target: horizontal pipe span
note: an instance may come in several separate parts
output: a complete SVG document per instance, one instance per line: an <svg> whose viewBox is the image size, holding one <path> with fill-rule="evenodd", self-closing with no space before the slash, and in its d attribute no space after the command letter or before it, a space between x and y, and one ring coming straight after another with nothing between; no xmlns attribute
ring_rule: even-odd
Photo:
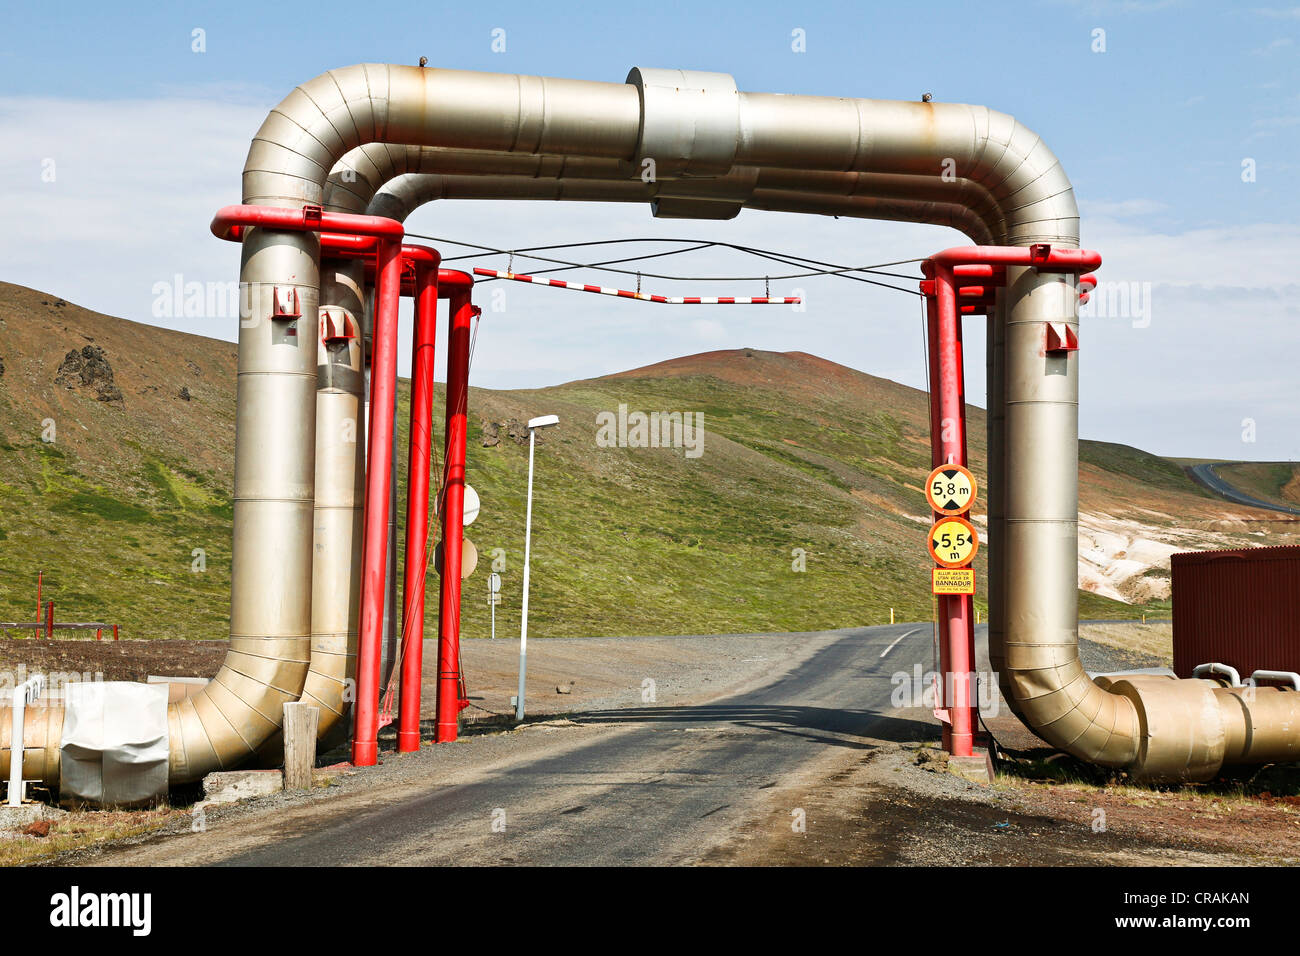
<svg viewBox="0 0 1300 956"><path fill-rule="evenodd" d="M436 198L485 199L555 199L657 202L656 214L663 216L669 203L688 204L689 215L699 218L732 218L741 207L863 216L871 204L851 202L856 199L936 203L955 210L936 220L919 218L914 221L948 225L952 218L964 223L956 226L981 245L1000 241L1007 225L991 194L981 184L964 178L878 173L830 173L819 171L736 167L726 174L702 180L658 180L647 183L638 175L629 175L627 165L616 161L550 156L534 156L415 146L391 147L369 144L352 150L336 164L326 185L324 204L327 209L388 216L401 220L421 203ZM434 196L423 188L424 199L410 195L401 184L408 173L443 177L448 193ZM773 198L798 193L815 195L821 206L802 209L770 204ZM600 192L597 182L616 184ZM474 179L483 180L476 190Z"/></svg>
<svg viewBox="0 0 1300 956"><path fill-rule="evenodd" d="M570 180L540 180L493 176L450 176L430 174L404 174L384 186L370 203L369 213L403 220L416 208L432 201L449 199L470 200L509 199L614 202L654 202L658 194L655 185L632 181ZM963 206L904 199L891 200L866 197L849 197L784 190L755 189L745 207L770 211L830 215L935 224L956 229L981 246L994 240L983 221ZM700 184L683 184L675 198L685 199L692 188L701 193L708 191Z"/></svg>

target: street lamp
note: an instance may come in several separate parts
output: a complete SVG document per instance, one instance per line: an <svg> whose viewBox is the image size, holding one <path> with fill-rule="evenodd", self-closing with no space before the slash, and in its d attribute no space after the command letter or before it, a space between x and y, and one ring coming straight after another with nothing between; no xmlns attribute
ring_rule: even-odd
<svg viewBox="0 0 1300 956"><path fill-rule="evenodd" d="M535 439L536 429L558 425L559 419L557 415L551 414L531 419L527 424L529 431L529 462L526 519L525 550L522 589L521 637L520 642L518 691L516 703L516 721L524 720L525 702L526 651L528 614L532 501Z"/></svg>

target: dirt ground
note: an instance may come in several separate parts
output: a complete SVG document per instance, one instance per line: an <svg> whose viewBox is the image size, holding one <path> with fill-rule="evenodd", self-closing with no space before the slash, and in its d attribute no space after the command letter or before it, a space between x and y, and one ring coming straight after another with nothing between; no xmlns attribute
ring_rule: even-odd
<svg viewBox="0 0 1300 956"><path fill-rule="evenodd" d="M529 715L623 707L642 702L643 695L652 694L657 703L670 705L688 695L780 668L793 651L788 645L758 634L690 637L578 638L532 640L528 648L526 705ZM147 676L212 677L226 656L227 641L119 641L18 639L0 642L0 673L63 674L66 680L146 681ZM504 717L515 712L509 700L517 694L519 643L518 639L466 639L462 644L462 668L471 704L461 715L466 722ZM422 716L435 717L437 661L437 641L425 640L422 661Z"/></svg>
<svg viewBox="0 0 1300 956"><path fill-rule="evenodd" d="M226 656L227 642L223 640L202 641L130 640L97 640L91 639L56 638L52 640L24 638L0 640L0 672L13 673L21 667L28 673L76 675L85 680L126 681L145 681L148 676L213 676Z"/></svg>
<svg viewBox="0 0 1300 956"><path fill-rule="evenodd" d="M1252 777L1175 791L1135 787L1035 751L1006 763L992 786L974 785L944 771L944 759L931 742L905 744L876 740L868 749L833 754L763 795L745 826L700 849L698 862L710 865L881 865L898 864L1089 865L1252 865L1300 863L1300 770L1266 770ZM529 644L528 710L535 717L626 706L641 701L649 686L661 705L694 703L767 681L834 638L810 635L794 641L754 636L545 640ZM466 711L466 737L480 742L447 756L472 775L480 762L513 760L524 750L567 746L569 739L613 731L561 721L544 733L502 734L491 728L508 712L517 677L518 641L479 639L464 642L464 667L473 707ZM216 673L226 642L48 642L23 640L0 645L0 663L35 670L102 673L105 679L142 679L149 674L204 676ZM47 834L12 834L0 843L0 863L19 863L116 840L137 840L150 833L189 830L192 808L181 799L173 809L59 816ZM244 814L322 811L338 798L359 799L347 768L335 768L329 788L306 795L281 794L214 812ZM425 647L425 714L432 715L436 647L431 640ZM380 769L388 789L418 786L398 760ZM367 789L381 782L367 775Z"/></svg>
<svg viewBox="0 0 1300 956"><path fill-rule="evenodd" d="M944 756L931 748L894 744L860 753L838 766L811 769L804 784L768 794L761 809L736 837L703 853L699 862L708 865L771 866L951 865L1040 866L1095 865L1192 866L1294 865L1300 862L1300 809L1295 798L1250 798L1234 792L1164 791L1129 786L1031 781L1012 773L1000 774L992 786L974 785L944 771ZM794 811L801 811L804 830L796 829Z"/></svg>

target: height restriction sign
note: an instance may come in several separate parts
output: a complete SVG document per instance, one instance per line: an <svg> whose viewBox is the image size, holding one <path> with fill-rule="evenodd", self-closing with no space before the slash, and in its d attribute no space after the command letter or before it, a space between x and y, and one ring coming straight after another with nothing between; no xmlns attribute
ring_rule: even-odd
<svg viewBox="0 0 1300 956"><path fill-rule="evenodd" d="M966 467L954 464L947 464L936 467L930 474L926 484L926 497L933 511L945 515L962 515L971 508L977 493L977 484L973 475Z"/></svg>
<svg viewBox="0 0 1300 956"><path fill-rule="evenodd" d="M958 517L944 517L934 524L929 537L928 546L935 563L944 568L957 568L969 565L978 550L978 538L975 528L965 519Z"/></svg>

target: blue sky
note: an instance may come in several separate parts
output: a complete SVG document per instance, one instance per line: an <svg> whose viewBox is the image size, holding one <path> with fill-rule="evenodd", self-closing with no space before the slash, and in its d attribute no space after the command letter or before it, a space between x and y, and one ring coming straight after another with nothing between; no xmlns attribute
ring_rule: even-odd
<svg viewBox="0 0 1300 956"><path fill-rule="evenodd" d="M7 211L0 247L0 278L53 291L95 309L230 339L234 324L151 315L152 288L177 274L206 280L234 278L236 255L205 234L212 208L236 200L243 153L262 116L293 86L331 67L364 61L410 62L425 54L432 66L621 81L631 66L672 66L732 73L741 89L795 93L972 102L1009 112L1041 134L1065 164L1081 203L1084 241L1107 257L1101 278L1151 284L1152 318L1146 325L1100 319L1085 328L1083 433L1170 454L1259 459L1300 458L1300 393L1287 355L1296 355L1300 270L1300 5L1251 6L1152 0L1061 1L1038 4L641 4L408 4L389 12L356 4L175 4L149 13L93 4L10 5L0 43L0 208ZM873 373L921 385L914 301L823 278L807 286L816 331L775 314L739 316L718 308L661 321L642 306L544 290L511 290L511 310L484 332L479 383L494 386L544 385L708 348L749 346L814 351ZM420 211L410 228L503 247L634 234L724 238L855 264L921 255L962 240L944 229L745 213L733 223L657 223L643 210L482 202ZM764 271L754 261L674 259L677 275L724 267L745 275ZM58 180L42 182L41 162L56 160ZM506 52L491 51L493 28L505 29ZM971 368L971 395L982 394L982 368ZM790 49L795 28L806 34L806 53ZM191 52L194 29L204 30L205 53ZM1242 162L1254 160L1255 182L1242 182ZM1244 420L1255 421L1255 442L1242 442Z"/></svg>

